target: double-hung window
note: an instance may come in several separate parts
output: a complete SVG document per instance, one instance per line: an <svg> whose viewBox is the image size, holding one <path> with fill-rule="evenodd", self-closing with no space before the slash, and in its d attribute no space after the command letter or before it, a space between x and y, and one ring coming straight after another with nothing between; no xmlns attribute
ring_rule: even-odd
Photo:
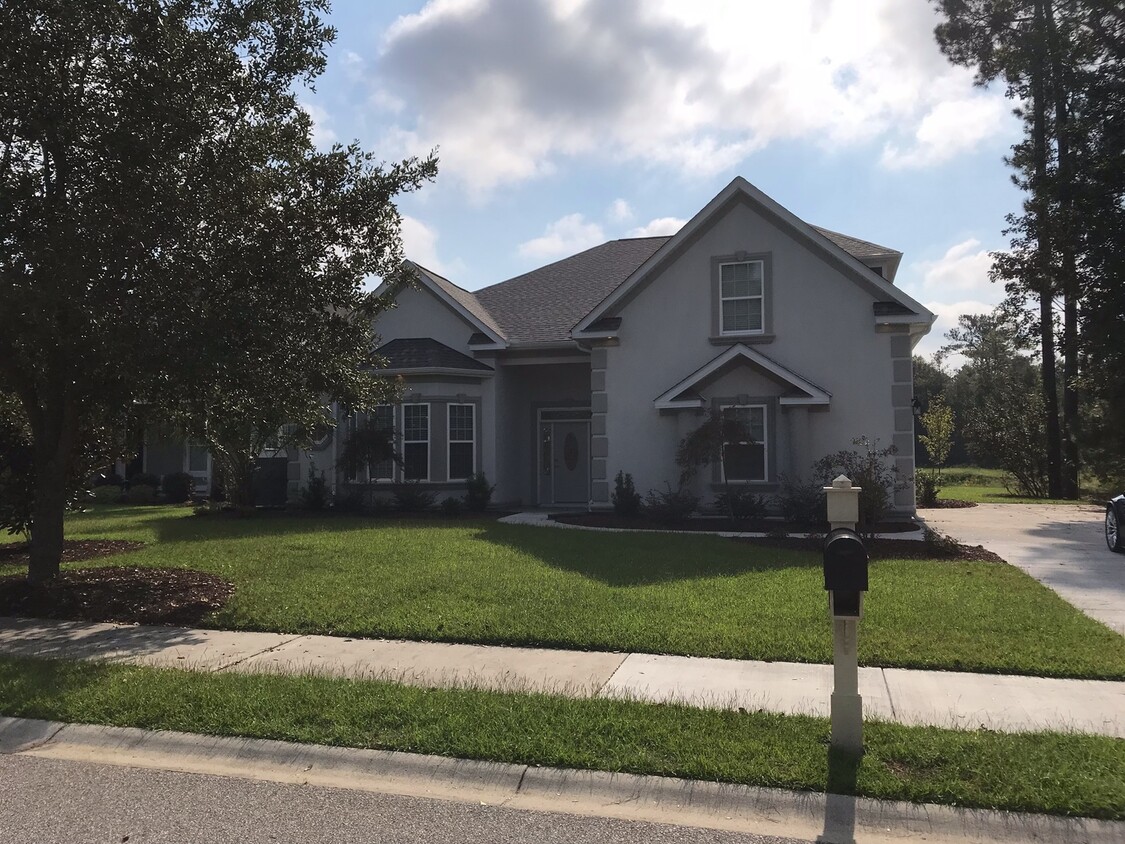
<svg viewBox="0 0 1125 844"><path fill-rule="evenodd" d="M448 404L448 481L468 479L475 472L475 406L471 404Z"/></svg>
<svg viewBox="0 0 1125 844"><path fill-rule="evenodd" d="M429 481L430 446L429 404L404 404L402 434L403 479L409 481Z"/></svg>
<svg viewBox="0 0 1125 844"><path fill-rule="evenodd" d="M722 334L761 333L764 329L764 262L759 260L719 264L720 296L720 329Z"/></svg>
<svg viewBox="0 0 1125 844"><path fill-rule="evenodd" d="M377 432L385 437L388 450L393 450L395 445L394 438L394 405L380 405L375 408L368 418L368 424ZM394 460L389 457L369 464L368 469L370 481L375 482L390 482L394 480Z"/></svg>
<svg viewBox="0 0 1125 844"><path fill-rule="evenodd" d="M722 407L723 418L739 421L741 430L737 438L724 442L722 469L724 481L736 482L767 481L767 426L765 405L738 405Z"/></svg>

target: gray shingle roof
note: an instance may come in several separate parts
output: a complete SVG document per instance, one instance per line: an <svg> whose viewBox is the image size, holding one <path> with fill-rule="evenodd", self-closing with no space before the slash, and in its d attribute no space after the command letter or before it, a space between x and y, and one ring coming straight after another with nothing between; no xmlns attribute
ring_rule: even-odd
<svg viewBox="0 0 1125 844"><path fill-rule="evenodd" d="M492 372L492 368L431 338L399 338L385 343L377 349L377 353L388 360L388 369L429 369L433 368L473 370Z"/></svg>
<svg viewBox="0 0 1125 844"><path fill-rule="evenodd" d="M816 226L812 226L816 231L853 256L861 261L877 258L900 256L900 252L877 244Z"/></svg>
<svg viewBox="0 0 1125 844"><path fill-rule="evenodd" d="M664 236L614 240L500 283L472 292L467 291L429 270L424 270L443 290L488 327L514 344L530 344L564 342L570 339L570 330L671 238ZM812 228L861 261L897 256L902 253L873 243L818 227Z"/></svg>
<svg viewBox="0 0 1125 844"><path fill-rule="evenodd" d="M670 238L664 237L614 240L509 280L475 291L477 299L499 323L505 336L513 343L542 343L568 340L571 328L577 323Z"/></svg>

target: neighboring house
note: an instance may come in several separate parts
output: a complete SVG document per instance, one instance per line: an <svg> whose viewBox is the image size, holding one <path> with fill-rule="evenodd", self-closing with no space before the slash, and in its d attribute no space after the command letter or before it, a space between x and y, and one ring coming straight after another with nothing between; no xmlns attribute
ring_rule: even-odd
<svg viewBox="0 0 1125 844"><path fill-rule="evenodd" d="M375 325L388 366L384 373L404 378L403 402L376 410L373 422L394 429L403 462L370 466L360 478L345 478L333 468L343 436L363 420L349 419L307 456L289 452L287 474L290 494L302 483L310 463L334 481L338 493L359 482L389 491L407 480L444 495L461 495L468 475L482 470L496 486L493 501L506 505L608 507L616 472L631 473L640 492L677 482L676 448L714 409L736 414L749 424L755 442L731 448L728 463L697 474L693 491L709 501L727 479L767 494L777 489L780 475L807 478L812 462L863 435L897 447L896 465L904 479L913 476L912 348L930 330L934 314L892 284L902 253L861 240L808 225L740 177L735 179L675 235L609 242L507 281L471 292L416 264L420 284L399 293L396 307L380 317ZM894 495L898 514L914 513L912 485ZM201 457L182 445L184 468L204 465Z"/></svg>

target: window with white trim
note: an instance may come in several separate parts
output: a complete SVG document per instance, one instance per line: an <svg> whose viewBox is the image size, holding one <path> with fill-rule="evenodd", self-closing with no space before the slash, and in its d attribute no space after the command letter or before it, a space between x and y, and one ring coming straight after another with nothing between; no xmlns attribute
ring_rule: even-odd
<svg viewBox="0 0 1125 844"><path fill-rule="evenodd" d="M468 479L475 471L475 406L471 404L448 404L448 481Z"/></svg>
<svg viewBox="0 0 1125 844"><path fill-rule="evenodd" d="M403 404L402 442L403 478L408 481L429 481L429 438L430 434L429 423L429 404Z"/></svg>
<svg viewBox="0 0 1125 844"><path fill-rule="evenodd" d="M765 405L733 405L720 408L724 418L737 420L742 423L746 438L725 442L723 451L722 476L724 481L739 482L766 481L768 477L767 452L767 426Z"/></svg>
<svg viewBox="0 0 1125 844"><path fill-rule="evenodd" d="M394 445L394 405L378 405L368 417L369 424L386 436L388 445L393 449ZM373 462L367 466L370 482L392 482L394 478L394 461L390 458L381 461Z"/></svg>
<svg viewBox="0 0 1125 844"><path fill-rule="evenodd" d="M347 440L349 441L353 439L357 432L364 424L364 414L356 413L352 413L347 417L345 425L347 433ZM345 478L346 482L353 483L367 483L367 466L348 466Z"/></svg>
<svg viewBox="0 0 1125 844"><path fill-rule="evenodd" d="M722 334L761 333L764 329L764 261L757 260L719 264L720 295L720 330Z"/></svg>

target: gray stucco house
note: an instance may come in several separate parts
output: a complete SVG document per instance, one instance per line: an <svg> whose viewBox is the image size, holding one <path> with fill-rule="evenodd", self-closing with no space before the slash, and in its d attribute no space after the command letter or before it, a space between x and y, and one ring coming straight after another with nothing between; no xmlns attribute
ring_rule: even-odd
<svg viewBox="0 0 1125 844"><path fill-rule="evenodd" d="M344 479L334 468L338 444L357 420L350 419L309 453L287 455L290 491L302 482L310 462L342 489L351 481L391 489L409 479L445 494L460 495L467 475L482 470L496 486L494 501L511 505L608 507L615 473L630 472L641 492L677 480L676 445L713 410L730 408L750 424L755 443L731 451L737 458L696 478L694 492L709 501L723 477L766 493L776 489L779 475L806 476L812 462L864 435L898 447L897 466L905 478L913 475L912 349L933 323L934 314L893 285L902 253L805 223L742 178L736 178L674 236L615 240L501 283L470 292L421 266L413 265L421 284L402 292L376 325L388 374L403 376L406 391L400 405L378 409L375 421L395 429L404 461L369 467L365 477ZM899 514L914 512L914 488L902 489L894 497ZM185 449L183 458L203 466L203 456Z"/></svg>

